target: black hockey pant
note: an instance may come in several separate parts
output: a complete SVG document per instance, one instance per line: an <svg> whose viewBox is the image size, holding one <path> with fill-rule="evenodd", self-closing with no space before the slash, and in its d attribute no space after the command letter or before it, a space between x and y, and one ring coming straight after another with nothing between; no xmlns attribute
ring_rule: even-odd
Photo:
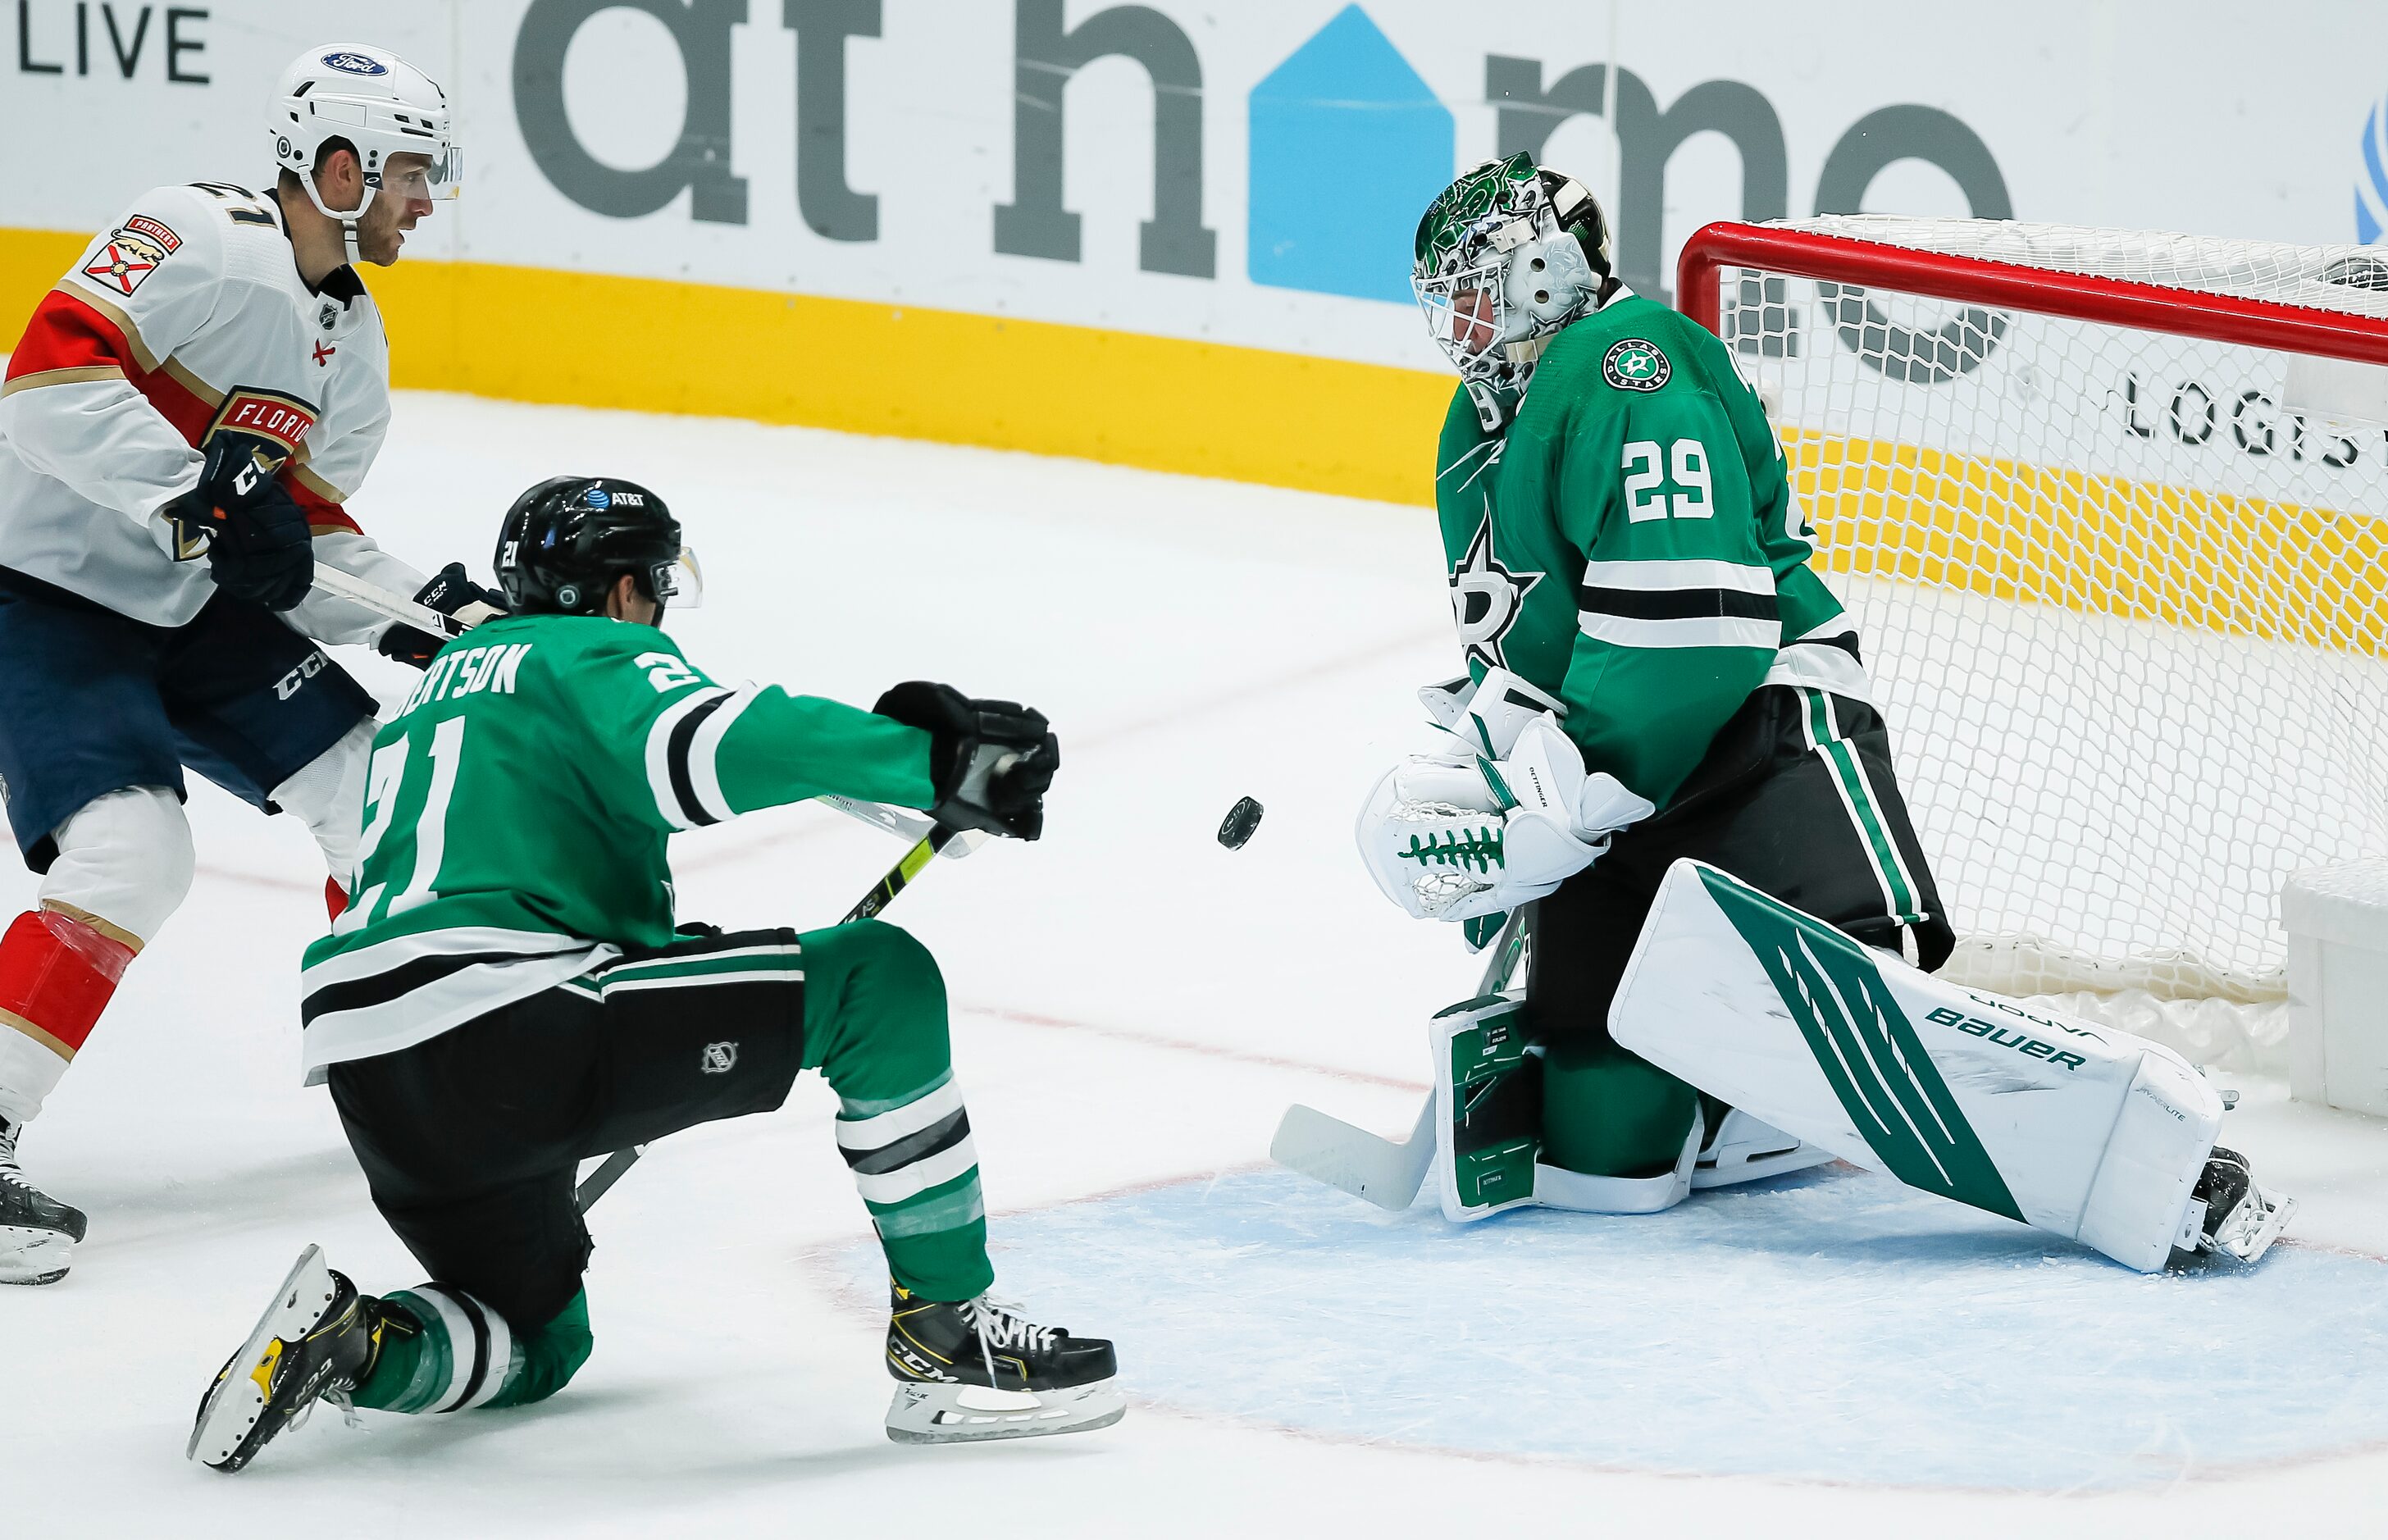
<svg viewBox="0 0 2388 1540"><path fill-rule="evenodd" d="M1899 949L1928 970L1938 967L1955 940L1897 784L1886 728L1873 706L1818 690L1771 684L1757 690L1714 738L1708 754L1664 813L1620 834L1599 861L1539 902L1533 923L1527 1003L1532 1030L1544 1043L1543 1161L1589 1175L1639 1177L1673 1166L1700 1101L1694 1089L1618 1046L1608 1034L1607 1011L1661 881L1673 860L1690 858L1714 866L1871 944ZM1709 1103L1710 1127L1722 1109Z"/></svg>

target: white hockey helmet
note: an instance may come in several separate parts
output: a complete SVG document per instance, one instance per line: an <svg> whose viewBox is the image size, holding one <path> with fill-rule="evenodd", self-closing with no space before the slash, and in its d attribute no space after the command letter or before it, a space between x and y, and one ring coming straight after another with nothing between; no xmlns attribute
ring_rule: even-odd
<svg viewBox="0 0 2388 1540"><path fill-rule="evenodd" d="M441 87L391 51L365 44L330 44L307 49L283 72L269 119L277 165L295 173L320 211L342 223L349 262L360 261L356 223L379 192L387 189L405 197L451 198L462 189L462 157L451 134L450 108ZM326 141L344 140L359 156L366 193L352 210L327 208L313 178ZM431 159L427 172L408 174L402 185L387 181L388 159L399 154L423 154Z"/></svg>

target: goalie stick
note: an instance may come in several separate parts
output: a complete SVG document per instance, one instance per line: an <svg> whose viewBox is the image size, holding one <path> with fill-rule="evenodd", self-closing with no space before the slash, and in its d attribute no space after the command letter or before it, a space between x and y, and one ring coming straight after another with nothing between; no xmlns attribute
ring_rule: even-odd
<svg viewBox="0 0 2388 1540"><path fill-rule="evenodd" d="M908 886L947 846L959 845L963 854L990 836L981 832L961 830L936 824L837 923L843 924L873 918ZM643 1155L646 1145L634 1145L612 1153L578 1186L576 1196L578 1208L585 1213Z"/></svg>
<svg viewBox="0 0 2388 1540"><path fill-rule="evenodd" d="M1391 1140L1302 1104L1291 1105L1282 1118L1270 1146L1270 1157L1279 1165L1389 1211L1401 1212L1411 1206L1431 1168L1436 1150L1436 1098L1430 1087L1406 1141ZM1496 994L1509 985L1527 948L1531 906L1512 914L1498 937L1477 994Z"/></svg>
<svg viewBox="0 0 2388 1540"><path fill-rule="evenodd" d="M454 639L471 629L460 620L318 560L313 571L312 585L320 591L432 635ZM854 818L916 843L927 839L938 828L929 819L914 811L834 795L826 795L814 799ZM972 844L953 846L953 858L967 855Z"/></svg>

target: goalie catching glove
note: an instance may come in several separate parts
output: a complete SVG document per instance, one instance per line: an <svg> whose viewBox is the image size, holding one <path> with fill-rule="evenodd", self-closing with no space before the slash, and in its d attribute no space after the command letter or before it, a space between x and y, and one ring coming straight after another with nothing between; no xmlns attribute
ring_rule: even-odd
<svg viewBox="0 0 2388 1540"><path fill-rule="evenodd" d="M1362 810L1355 834L1364 859L1378 888L1414 918L1462 921L1501 912L1546 895L1605 853L1611 834L1655 811L1654 806L1606 773L1587 774L1580 751L1558 724L1564 706L1505 670L1494 669L1473 691L1439 687L1421 693L1441 720L1444 746L1437 753L1411 757L1381 777Z"/></svg>
<svg viewBox="0 0 2388 1540"><path fill-rule="evenodd" d="M1059 763L1058 740L1042 713L1009 701L972 699L947 685L916 681L898 684L882 694L873 711L932 734L931 772L938 801L930 813L941 824L1033 841L1041 835L1045 796Z"/></svg>

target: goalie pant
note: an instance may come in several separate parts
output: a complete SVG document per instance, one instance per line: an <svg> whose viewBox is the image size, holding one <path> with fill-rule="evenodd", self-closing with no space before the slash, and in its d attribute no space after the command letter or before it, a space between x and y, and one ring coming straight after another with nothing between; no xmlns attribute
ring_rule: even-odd
<svg viewBox="0 0 2388 1540"><path fill-rule="evenodd" d="M1538 902L1527 989L1529 1028L1543 1044L1542 1161L1589 1176L1638 1177L1672 1168L1700 1109L1695 1088L1620 1047L1609 1032L1610 1005L1662 881L1673 861L1687 858L1721 869L1871 945L1899 950L1928 971L1947 960L1955 940L1897 784L1886 726L1871 704L1818 689L1777 684L1757 688L1717 734L1698 766L1663 812L1618 834L1602 859ZM1707 1126L1717 1127L1725 1103L1710 1100Z"/></svg>
<svg viewBox="0 0 2388 1540"><path fill-rule="evenodd" d="M377 1354L353 1395L358 1406L404 1412L442 1412L536 1402L562 1388L590 1355L592 1341L581 1279L591 1244L574 1194L578 1162L709 1121L777 1109L801 1070L819 1068L842 1101L835 1132L899 1285L933 1301L973 1299L992 1283L974 1144L950 1062L944 984L931 954L904 931L876 921L802 934L774 929L694 937L658 950L632 954L400 1051L333 1064L328 1084L377 1208L435 1281L381 1297Z"/></svg>

